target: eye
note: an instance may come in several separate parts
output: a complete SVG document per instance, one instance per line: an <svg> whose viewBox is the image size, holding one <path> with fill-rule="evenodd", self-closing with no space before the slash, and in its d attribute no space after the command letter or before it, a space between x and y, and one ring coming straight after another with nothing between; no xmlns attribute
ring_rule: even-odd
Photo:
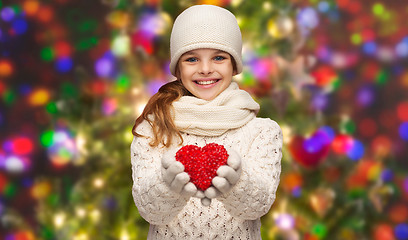
<svg viewBox="0 0 408 240"><path fill-rule="evenodd" d="M217 56L213 58L217 61L221 61L227 58L223 56Z"/></svg>
<svg viewBox="0 0 408 240"><path fill-rule="evenodd" d="M190 62L196 62L197 60L198 59L194 57L190 57L190 58L185 59L185 61Z"/></svg>

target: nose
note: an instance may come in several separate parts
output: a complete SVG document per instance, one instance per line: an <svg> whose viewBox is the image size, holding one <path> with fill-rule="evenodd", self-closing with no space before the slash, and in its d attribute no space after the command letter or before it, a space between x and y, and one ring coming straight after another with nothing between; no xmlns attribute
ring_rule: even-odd
<svg viewBox="0 0 408 240"><path fill-rule="evenodd" d="M213 67L213 63L212 65L211 61L202 61L200 65L199 72L200 74L207 75L211 74L214 70Z"/></svg>

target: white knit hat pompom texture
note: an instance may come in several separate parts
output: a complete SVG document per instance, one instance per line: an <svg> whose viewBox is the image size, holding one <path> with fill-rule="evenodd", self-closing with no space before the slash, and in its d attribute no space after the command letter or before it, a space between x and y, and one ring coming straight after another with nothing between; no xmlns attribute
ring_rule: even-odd
<svg viewBox="0 0 408 240"><path fill-rule="evenodd" d="M177 63L182 54L195 49L210 48L221 50L231 54L235 61L236 62L237 74L242 73L242 37L241 32L235 17L231 12L224 8L212 5L195 5L183 11L176 19L173 26L170 39L170 50L171 54L170 71L175 77Z"/></svg>

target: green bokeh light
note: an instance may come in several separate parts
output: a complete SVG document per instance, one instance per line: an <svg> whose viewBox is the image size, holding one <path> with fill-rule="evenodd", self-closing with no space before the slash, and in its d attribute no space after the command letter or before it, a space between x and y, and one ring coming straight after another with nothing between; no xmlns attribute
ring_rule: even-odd
<svg viewBox="0 0 408 240"><path fill-rule="evenodd" d="M3 101L8 105L10 105L14 103L17 97L15 92L11 90L8 90L3 93Z"/></svg>
<svg viewBox="0 0 408 240"><path fill-rule="evenodd" d="M255 78L249 73L248 72L244 72L243 75L242 82L244 86L255 86L256 82Z"/></svg>
<svg viewBox="0 0 408 240"><path fill-rule="evenodd" d="M78 89L72 84L70 83L65 83L61 85L62 96L67 97L78 97L79 95Z"/></svg>
<svg viewBox="0 0 408 240"><path fill-rule="evenodd" d="M362 38L360 33L355 33L353 34L352 34L351 38L351 42L356 45L358 45L362 43Z"/></svg>
<svg viewBox="0 0 408 240"><path fill-rule="evenodd" d="M41 50L40 55L41 59L47 62L51 61L55 58L55 54L54 51L51 47L45 47Z"/></svg>
<svg viewBox="0 0 408 240"><path fill-rule="evenodd" d="M96 20L92 19L93 20L88 20L81 22L82 23L78 26L78 30L81 32L89 32L94 30L98 26L98 22Z"/></svg>
<svg viewBox="0 0 408 240"><path fill-rule="evenodd" d="M381 71L376 75L375 80L377 84L382 85L383 85L388 81L389 77L387 73L388 72L381 70L383 71Z"/></svg>
<svg viewBox="0 0 408 240"><path fill-rule="evenodd" d="M15 196L17 192L17 187L15 183L10 183L6 185L3 191L4 196L8 198L11 198Z"/></svg>
<svg viewBox="0 0 408 240"><path fill-rule="evenodd" d="M49 205L50 203L50 205L55 207L58 206L58 205L60 201L60 196L58 194L55 193L51 194L49 196L48 195L46 200Z"/></svg>
<svg viewBox="0 0 408 240"><path fill-rule="evenodd" d="M14 5L10 7L15 11L13 12L17 15L20 15L22 11L21 7L17 5Z"/></svg>
<svg viewBox="0 0 408 240"><path fill-rule="evenodd" d="M327 234L327 227L323 224L317 224L312 227L312 233L317 236L320 238L318 239L320 239L324 238Z"/></svg>
<svg viewBox="0 0 408 240"><path fill-rule="evenodd" d="M97 45L99 41L99 39L95 37L90 37L88 38L84 38L82 39L78 42L75 45L76 50L83 51L83 50L87 50Z"/></svg>
<svg viewBox="0 0 408 240"><path fill-rule="evenodd" d="M126 91L130 86L130 81L129 77L125 75L122 75L118 77L116 83L117 90L120 92Z"/></svg>
<svg viewBox="0 0 408 240"><path fill-rule="evenodd" d="M341 123L341 126L340 126L342 130L348 134L353 134L356 130L356 124L350 119L347 120Z"/></svg>
<svg viewBox="0 0 408 240"><path fill-rule="evenodd" d="M333 90L336 90L340 89L342 81L341 81L340 77L337 77L332 83Z"/></svg>
<svg viewBox="0 0 408 240"><path fill-rule="evenodd" d="M41 144L46 147L50 147L53 143L54 131L48 130L50 131L47 131L41 134L40 139Z"/></svg>
<svg viewBox="0 0 408 240"><path fill-rule="evenodd" d="M380 3L377 3L373 5L372 10L375 15L379 16L383 15L385 10L384 6Z"/></svg>
<svg viewBox="0 0 408 240"><path fill-rule="evenodd" d="M57 107L55 102L51 102L47 104L46 107L45 106L47 112L51 114L56 114L58 111Z"/></svg>

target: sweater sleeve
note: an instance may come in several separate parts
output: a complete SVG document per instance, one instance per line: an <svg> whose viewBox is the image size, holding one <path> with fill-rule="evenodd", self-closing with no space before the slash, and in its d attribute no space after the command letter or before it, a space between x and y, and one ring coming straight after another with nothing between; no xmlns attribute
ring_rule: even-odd
<svg viewBox="0 0 408 240"><path fill-rule="evenodd" d="M240 179L234 187L227 193L220 196L218 200L222 202L231 215L246 220L255 220L266 214L269 210L275 199L277 187L278 188L281 169L282 147L282 132L279 126L276 122L269 119L262 119L263 123L254 133L252 142L246 152L245 150L241 157L242 163L242 171Z"/></svg>
<svg viewBox="0 0 408 240"><path fill-rule="evenodd" d="M162 179L161 170L161 158L166 148L152 148L149 144L151 138L139 137L134 137L131 147L131 153L132 175L133 182L132 193L135 203L141 216L152 225L163 225L167 224L181 211L188 201L188 198L176 193L172 192ZM138 127L136 131L145 136L151 136L151 132L150 125L143 121Z"/></svg>

